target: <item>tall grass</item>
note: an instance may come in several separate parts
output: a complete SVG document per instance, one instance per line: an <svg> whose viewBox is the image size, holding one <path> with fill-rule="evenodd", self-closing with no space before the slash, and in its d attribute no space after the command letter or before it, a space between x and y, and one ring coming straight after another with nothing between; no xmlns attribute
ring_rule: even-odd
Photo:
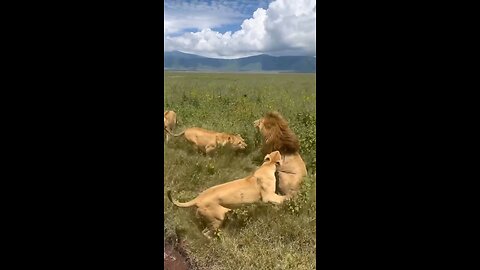
<svg viewBox="0 0 480 270"><path fill-rule="evenodd" d="M308 173L299 196L280 206L260 203L244 206L228 214L226 222L217 239L209 241L201 234L204 224L196 218L194 209L178 208L172 204L164 193L164 229L166 238L183 239L189 255L198 269L315 269L316 181L316 147L315 74L245 74L165 72L164 108L176 111L180 122L175 133L193 126L224 132L241 134L248 144L247 150L237 153L225 149L215 152L211 158L199 154L181 137L175 138L165 146L164 155L165 159L164 188L173 191L173 196L181 201L189 200L208 187L247 176L260 165L263 157L259 150L261 141L253 126L253 121L263 116L267 111L278 110L289 122L291 128L299 138L301 145L301 154L307 166Z"/></svg>

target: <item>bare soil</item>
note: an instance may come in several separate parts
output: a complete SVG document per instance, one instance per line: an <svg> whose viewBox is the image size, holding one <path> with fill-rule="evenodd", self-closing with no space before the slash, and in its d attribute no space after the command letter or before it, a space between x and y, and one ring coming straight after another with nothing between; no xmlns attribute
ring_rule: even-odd
<svg viewBox="0 0 480 270"><path fill-rule="evenodd" d="M176 243L164 242L164 270L192 270L196 269L192 266L191 260L187 256L184 248L183 247L182 243Z"/></svg>

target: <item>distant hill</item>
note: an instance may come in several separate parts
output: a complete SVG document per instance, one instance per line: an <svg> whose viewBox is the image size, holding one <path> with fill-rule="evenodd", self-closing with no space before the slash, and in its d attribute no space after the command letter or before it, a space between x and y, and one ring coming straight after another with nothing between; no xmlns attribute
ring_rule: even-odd
<svg viewBox="0 0 480 270"><path fill-rule="evenodd" d="M164 70L171 70L204 71L230 71L239 72L243 71L248 72L275 71L280 72L316 72L316 58L307 56L281 56L277 57L264 54L255 56L235 59L221 59L211 58L190 54L184 53L177 51L171 52L164 52Z"/></svg>

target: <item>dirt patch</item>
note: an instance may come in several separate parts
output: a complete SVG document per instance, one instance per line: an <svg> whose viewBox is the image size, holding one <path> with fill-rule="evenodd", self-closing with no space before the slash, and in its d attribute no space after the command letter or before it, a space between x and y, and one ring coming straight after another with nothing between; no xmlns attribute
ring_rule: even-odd
<svg viewBox="0 0 480 270"><path fill-rule="evenodd" d="M186 253L182 243L171 243L165 240L164 245L164 270L194 270L195 268L192 264Z"/></svg>

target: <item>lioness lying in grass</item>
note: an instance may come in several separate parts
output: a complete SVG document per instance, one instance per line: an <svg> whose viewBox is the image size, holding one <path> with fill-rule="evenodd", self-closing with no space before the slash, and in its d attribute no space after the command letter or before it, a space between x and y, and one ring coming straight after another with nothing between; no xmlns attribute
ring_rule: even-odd
<svg viewBox="0 0 480 270"><path fill-rule="evenodd" d="M203 217L209 222L210 228L205 228L202 232L207 238L211 238L212 234L222 225L226 213L235 207L244 204L252 203L260 201L278 204L282 203L286 197L275 194L275 172L281 164L282 158L279 151L275 151L265 156L263 164L251 175L241 179L236 180L215 186L208 189L199 194L196 198L188 202L182 203L172 199L170 190L166 192L169 200L179 207L186 207L197 206L197 214Z"/></svg>

